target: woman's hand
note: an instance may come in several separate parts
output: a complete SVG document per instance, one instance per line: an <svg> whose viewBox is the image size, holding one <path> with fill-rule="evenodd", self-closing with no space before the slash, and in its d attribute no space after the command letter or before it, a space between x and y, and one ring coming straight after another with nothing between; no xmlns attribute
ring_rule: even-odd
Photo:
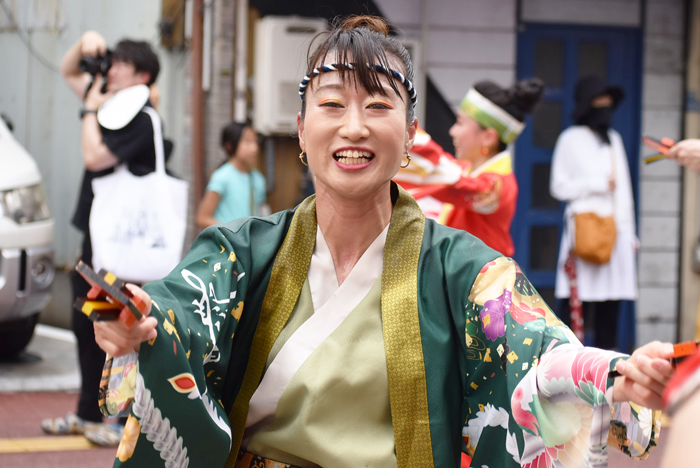
<svg viewBox="0 0 700 468"><path fill-rule="evenodd" d="M615 369L622 375L615 379L613 390L613 402L630 401L652 409L662 409L662 394L670 376L673 370L670 360L673 356L673 344L654 341L637 349L627 361L619 360Z"/></svg>
<svg viewBox="0 0 700 468"><path fill-rule="evenodd" d="M147 305L144 317L129 329L121 320L109 321L100 321L94 322L95 339L100 348L112 357L117 357L128 354L133 351L138 351L142 342L156 338L157 334L157 319L153 317L147 317L151 309L151 299L149 295L140 288L129 283L127 287L133 294L141 298Z"/></svg>
<svg viewBox="0 0 700 468"><path fill-rule="evenodd" d="M682 165L695 172L700 172L700 139L688 139L679 142L669 150L668 158L676 160L680 166Z"/></svg>

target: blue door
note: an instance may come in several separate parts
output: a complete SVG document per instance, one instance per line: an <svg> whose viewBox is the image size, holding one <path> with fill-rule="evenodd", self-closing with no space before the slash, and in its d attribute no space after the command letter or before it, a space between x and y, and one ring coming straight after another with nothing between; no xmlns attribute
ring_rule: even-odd
<svg viewBox="0 0 700 468"><path fill-rule="evenodd" d="M576 82L581 77L596 73L611 84L620 85L625 91L625 98L614 114L613 126L622 136L628 157L635 198L637 194L641 111L641 33L640 29L531 24L524 24L518 35L517 62L518 80L535 76L542 79L546 86L543 100L532 116L527 117L527 125L515 148L515 172L520 189L517 209L512 230L516 250L515 259L524 269L535 286L550 305L554 304L554 289L559 243L561 237L564 205L549 195L549 178L553 149L559 134L572 124L571 115L575 106L573 95ZM620 349L629 349L634 339L633 306L623 305L619 338Z"/></svg>

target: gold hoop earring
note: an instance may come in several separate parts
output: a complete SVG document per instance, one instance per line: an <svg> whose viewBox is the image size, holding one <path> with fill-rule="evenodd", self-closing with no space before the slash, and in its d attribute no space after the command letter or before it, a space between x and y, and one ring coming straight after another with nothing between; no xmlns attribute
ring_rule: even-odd
<svg viewBox="0 0 700 468"><path fill-rule="evenodd" d="M303 150L299 155L299 160L300 158L301 163L308 167L308 163L304 161L304 156L305 158L306 154Z"/></svg>
<svg viewBox="0 0 700 468"><path fill-rule="evenodd" d="M399 167L404 168L409 167L411 159L410 155L408 151L405 152L407 153L405 153L407 161L405 165L402 165Z"/></svg>
<svg viewBox="0 0 700 468"><path fill-rule="evenodd" d="M489 154L490 150L488 147L484 146L482 146L480 151L483 156L487 156Z"/></svg>

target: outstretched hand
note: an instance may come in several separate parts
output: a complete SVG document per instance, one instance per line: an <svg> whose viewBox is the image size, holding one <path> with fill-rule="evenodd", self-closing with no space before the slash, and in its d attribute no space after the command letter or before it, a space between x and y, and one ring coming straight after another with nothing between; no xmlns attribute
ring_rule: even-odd
<svg viewBox="0 0 700 468"><path fill-rule="evenodd" d="M618 361L616 368L621 375L615 379L613 390L613 401L630 401L651 409L662 409L662 395L665 387L673 371L670 360L673 356L673 344L654 341L637 349L627 361Z"/></svg>
<svg viewBox="0 0 700 468"><path fill-rule="evenodd" d="M94 322L95 339L99 347L108 354L113 357L117 357L128 354L133 351L139 351L142 342L154 339L157 335L156 327L158 322L156 318L147 316L150 312L152 302L150 296L140 288L132 284L127 284L127 288L135 295L141 298L146 303L147 307L141 320L129 328L121 320L107 321L100 321ZM121 313L129 313L127 310Z"/></svg>
<svg viewBox="0 0 700 468"><path fill-rule="evenodd" d="M700 172L700 139L688 139L681 141L672 147L671 147L668 154L668 158L676 160L679 164L687 167L694 172Z"/></svg>

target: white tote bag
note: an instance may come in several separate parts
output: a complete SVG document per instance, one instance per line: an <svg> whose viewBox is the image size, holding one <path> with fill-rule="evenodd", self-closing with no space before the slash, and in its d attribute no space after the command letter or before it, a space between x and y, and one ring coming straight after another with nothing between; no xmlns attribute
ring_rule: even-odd
<svg viewBox="0 0 700 468"><path fill-rule="evenodd" d="M186 229L187 209L187 182L168 176L165 171L165 162L160 117L154 109L146 106L141 110L150 116L153 126L156 157L156 171L144 176L134 176L124 164L119 165L112 174L94 179L92 183L94 198L91 209L89 223L93 252L93 265L96 271L104 268L123 280L141 283L163 278L177 265L181 258Z"/></svg>

